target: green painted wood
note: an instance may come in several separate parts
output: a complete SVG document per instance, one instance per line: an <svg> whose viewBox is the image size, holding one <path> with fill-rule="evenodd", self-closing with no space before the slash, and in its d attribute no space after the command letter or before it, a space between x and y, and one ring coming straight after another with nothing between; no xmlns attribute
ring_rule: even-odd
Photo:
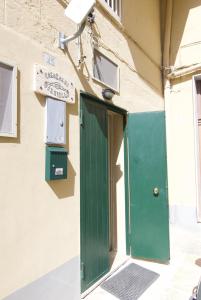
<svg viewBox="0 0 201 300"><path fill-rule="evenodd" d="M86 95L81 95L81 133L80 153L81 165L80 175L81 185L81 193L80 197L81 201L81 269L82 276L81 281L81 291L83 292L109 271L109 240L108 235L109 231L108 216L109 212L108 189L108 166L107 119L106 108L96 102L92 101L90 97Z"/></svg>
<svg viewBox="0 0 201 300"><path fill-rule="evenodd" d="M164 112L149 112L147 113L142 113L130 114L128 120L129 157L129 174L130 196L131 228L131 256L136 257L153 260L166 261L170 260L169 239L169 216L168 205L167 182L166 148L165 127L165 116ZM154 197L153 190L156 186L159 190L159 195Z"/></svg>
<svg viewBox="0 0 201 300"><path fill-rule="evenodd" d="M124 109L115 105L114 104L107 101L100 100L100 99L95 96L83 91L81 91L81 96L90 98L90 99L99 104L100 104L109 110L120 114L125 116L127 113L128 112Z"/></svg>

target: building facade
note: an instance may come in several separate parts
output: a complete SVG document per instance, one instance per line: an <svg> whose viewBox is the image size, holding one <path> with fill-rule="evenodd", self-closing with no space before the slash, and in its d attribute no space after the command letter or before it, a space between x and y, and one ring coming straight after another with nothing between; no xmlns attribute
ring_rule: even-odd
<svg viewBox="0 0 201 300"><path fill-rule="evenodd" d="M167 123L168 168L169 172L168 176L169 186L170 217L172 222L186 226L194 226L201 216L200 187L200 147L199 120L200 108L199 99L200 91L199 87L200 81L200 30L198 26L201 14L200 1L167 1L165 2L167 14L166 23L165 53L164 62L165 73L167 78L165 84L165 99Z"/></svg>
<svg viewBox="0 0 201 300"><path fill-rule="evenodd" d="M94 8L95 22L87 22L81 37L70 42L63 51L58 46L60 32L70 37L78 28L64 13L69 4L68 0L12 0L8 1L0 0L0 72L1 134L0 138L1 188L0 211L0 275L3 283L0 287L0 298L9 300L22 299L77 299L94 284L129 255L151 259L169 260L168 207L167 201L165 124L164 111L166 103L169 196L172 221L177 221L185 206L191 206L193 214L197 192L196 177L194 115L190 77L185 80L170 77L175 58L180 66L197 62L199 29L193 41L189 41L192 22L199 19L199 8L192 11L193 16L189 20L185 44L192 43L192 47L179 47L177 34L181 37L188 4L194 1L185 1L185 13L178 8L181 1L175 1L174 8L171 2L155 0L111 1L97 0ZM75 90L66 105L65 122L60 122L60 127L65 127L63 142L49 142L52 147L61 149L61 145L68 151L67 178L62 180L50 180L44 175L47 168L47 149L55 150L47 146L47 127L54 124L48 123L48 98L56 100L62 96L53 90L43 91L44 87L40 83L36 89L36 77L44 72L60 87L71 82ZM109 86L116 92L111 101L104 100L101 91ZM194 60L189 62L188 48L195 52ZM157 239L154 244L162 247L149 247L153 236ZM63 169L59 167L54 175L63 175ZM160 222L161 226L151 226L154 221ZM161 196L165 204L160 207ZM170 48L171 58L166 56ZM168 68L163 73L162 65ZM165 81L165 102L163 95ZM145 201L150 197L150 205ZM184 156L187 164L183 165ZM171 21L169 15L173 10ZM6 104L5 99L10 99Z"/></svg>

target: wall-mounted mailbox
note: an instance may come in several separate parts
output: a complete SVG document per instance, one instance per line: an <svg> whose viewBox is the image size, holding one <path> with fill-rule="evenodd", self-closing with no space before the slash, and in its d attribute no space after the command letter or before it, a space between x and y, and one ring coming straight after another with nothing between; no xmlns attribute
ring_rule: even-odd
<svg viewBox="0 0 201 300"><path fill-rule="evenodd" d="M52 180L65 179L67 178L67 159L68 153L66 149L62 147L54 147L46 146L46 164L45 177L46 181Z"/></svg>

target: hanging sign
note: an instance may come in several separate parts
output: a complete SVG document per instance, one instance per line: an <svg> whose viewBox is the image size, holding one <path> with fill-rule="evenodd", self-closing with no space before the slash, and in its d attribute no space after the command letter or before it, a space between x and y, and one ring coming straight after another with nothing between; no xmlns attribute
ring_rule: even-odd
<svg viewBox="0 0 201 300"><path fill-rule="evenodd" d="M36 64L34 67L34 91L37 93L64 101L70 103L75 103L75 88L73 83L68 79L67 79L59 73L48 69L46 67Z"/></svg>

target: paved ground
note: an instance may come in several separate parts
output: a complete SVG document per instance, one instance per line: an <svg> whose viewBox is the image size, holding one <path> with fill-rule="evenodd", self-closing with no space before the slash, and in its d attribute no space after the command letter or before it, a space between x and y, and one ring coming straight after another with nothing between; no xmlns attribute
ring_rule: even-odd
<svg viewBox="0 0 201 300"><path fill-rule="evenodd" d="M134 262L156 272L161 275L157 281L138 299L143 300L187 300L191 299L192 290L197 284L201 276L201 262L198 260L201 259L201 223L191 228L185 229L178 226L172 225L170 229L171 243L171 260L169 265L165 265L149 262L137 260L130 260L125 263ZM85 300L111 300L118 299L105 291L100 287L98 287L86 297Z"/></svg>

